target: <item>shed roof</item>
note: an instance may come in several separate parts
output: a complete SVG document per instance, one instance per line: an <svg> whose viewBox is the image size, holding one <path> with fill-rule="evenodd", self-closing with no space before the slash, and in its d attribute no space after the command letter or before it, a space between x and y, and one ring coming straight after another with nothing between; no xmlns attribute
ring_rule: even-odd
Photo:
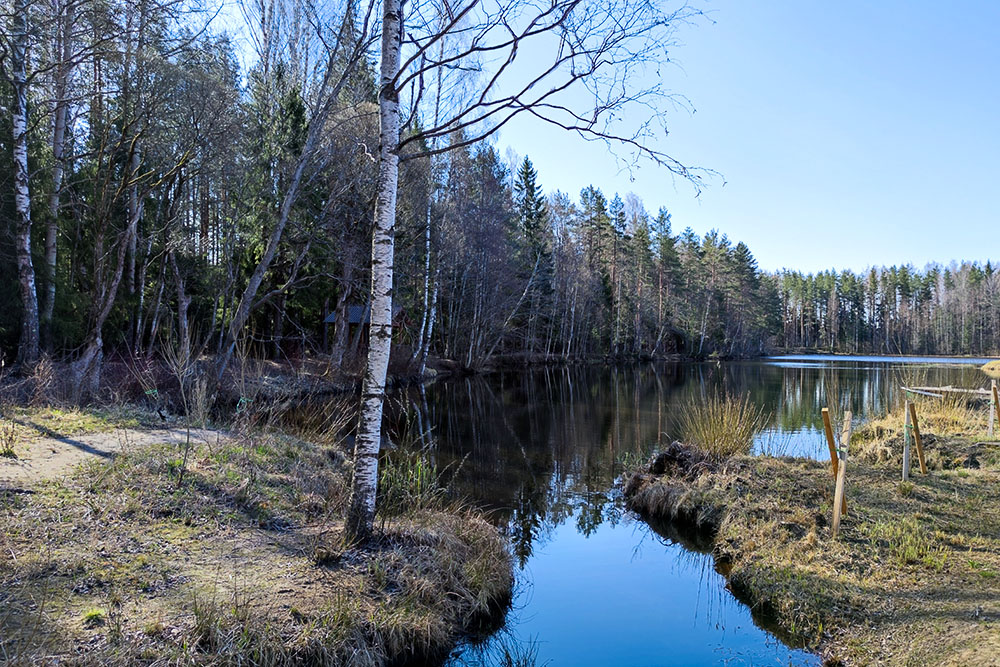
<svg viewBox="0 0 1000 667"><path fill-rule="evenodd" d="M365 305L357 304L347 306L347 321L349 325L366 324L370 323L370 310ZM335 323L337 320L337 312L331 312L324 320L325 323ZM402 306L393 305L393 318L397 317L402 309Z"/></svg>

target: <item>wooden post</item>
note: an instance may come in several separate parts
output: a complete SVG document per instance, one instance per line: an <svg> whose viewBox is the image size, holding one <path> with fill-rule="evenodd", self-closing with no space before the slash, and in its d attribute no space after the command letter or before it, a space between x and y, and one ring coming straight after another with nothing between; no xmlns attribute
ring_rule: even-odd
<svg viewBox="0 0 1000 667"><path fill-rule="evenodd" d="M829 409L824 407L822 410L822 416L824 424L825 433L828 444L831 461L832 471L835 479L838 473L838 460L836 444L834 438Z"/></svg>
<svg viewBox="0 0 1000 667"><path fill-rule="evenodd" d="M994 435L994 423L997 418L998 405L1000 405L1000 397L998 397L998 384L996 379L992 379L991 384L990 411L990 418L988 430L988 435L989 439L992 439Z"/></svg>
<svg viewBox="0 0 1000 667"><path fill-rule="evenodd" d="M841 490L840 497L840 501L838 502L835 493L835 506L839 505L842 514L846 516L847 512L847 508L846 495L842 489L846 472L844 472L853 428L852 420L853 416L851 411L846 411L844 417L844 423L842 428L839 455L839 464L837 488Z"/></svg>
<svg viewBox="0 0 1000 667"><path fill-rule="evenodd" d="M910 441L911 419L910 410L911 402L906 400L904 406L904 430L903 434L904 438L902 479L905 483L909 479L910 453Z"/></svg>
<svg viewBox="0 0 1000 667"><path fill-rule="evenodd" d="M912 426L913 437L918 457L921 473L926 475L928 471L926 464L925 459L915 406L915 403L909 402L909 414Z"/></svg>
<svg viewBox="0 0 1000 667"><path fill-rule="evenodd" d="M842 513L846 514L845 482L846 472L846 451L844 457L841 461L838 472L835 491L832 531L832 535L835 540L838 536Z"/></svg>

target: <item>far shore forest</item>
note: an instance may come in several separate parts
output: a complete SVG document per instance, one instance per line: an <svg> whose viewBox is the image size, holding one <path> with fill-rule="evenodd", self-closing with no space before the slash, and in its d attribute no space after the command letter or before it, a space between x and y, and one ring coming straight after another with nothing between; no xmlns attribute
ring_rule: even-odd
<svg viewBox="0 0 1000 667"><path fill-rule="evenodd" d="M101 360L113 354L158 355L167 344L206 354L224 353L240 342L255 355L284 361L308 354L328 355L333 367L360 369L365 336L347 320L368 317L379 127L377 74L368 43L341 49L321 81L306 45L305 9L297 3L264 3L285 19L256 15L257 59L245 71L237 48L227 35L196 29L206 16L171 3L127 3L122 13L92 3L74 14L75 3L59 1L55 10L25 5L13 16L30 36L30 49L18 51L17 30L9 33L0 97L0 343L6 365L44 355L75 363L80 374L99 375ZM605 192L597 182L574 194L548 190L528 157L499 152L495 141L456 126L429 134L447 91L439 77L436 92L413 111L401 133L421 149L400 164L393 294L393 373L422 372L427 357L449 359L462 368L479 368L502 356L526 359L598 357L633 358L664 355L746 357L783 349L900 354L986 355L1000 352L1000 274L990 263L879 267L860 272L760 271L749 246L715 230L700 235L669 214L669 202L643 202L632 194ZM359 39L346 18L334 32L344 40Z"/></svg>

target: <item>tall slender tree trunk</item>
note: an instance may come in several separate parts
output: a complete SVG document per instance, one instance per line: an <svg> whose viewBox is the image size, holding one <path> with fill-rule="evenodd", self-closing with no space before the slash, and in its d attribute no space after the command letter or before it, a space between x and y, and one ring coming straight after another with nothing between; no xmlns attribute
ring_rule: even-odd
<svg viewBox="0 0 1000 667"><path fill-rule="evenodd" d="M352 293L351 286L353 275L353 261L349 258L343 262L340 293L334 311L336 313L333 343L330 355L330 367L341 368L348 341L349 326L348 317L348 301Z"/></svg>
<svg viewBox="0 0 1000 667"><path fill-rule="evenodd" d="M56 290L58 219L65 166L66 131L68 122L68 84L71 73L73 45L72 37L75 9L75 2L67 1L63 7L63 21L59 30L55 52L60 59L56 69L54 118L52 148L53 160L51 191L48 204L49 214L46 227L45 242L45 297L42 302L40 319L41 335L47 347L52 347L52 327Z"/></svg>
<svg viewBox="0 0 1000 667"><path fill-rule="evenodd" d="M27 64L29 40L28 25L28 0L14 0L14 41L12 57L12 75L14 97L12 115L14 172L14 199L16 215L16 251L19 283L22 305L22 323L18 354L18 362L29 367L38 360L40 347L39 332L39 314L34 271L31 249L31 220L27 136L28 129L27 82Z"/></svg>
<svg viewBox="0 0 1000 667"><path fill-rule="evenodd" d="M417 341L410 358L410 366L413 367L419 360L423 349L429 317L431 284L431 231L432 209L432 199L429 193L425 214L424 245L424 269L422 293L422 314Z"/></svg>
<svg viewBox="0 0 1000 667"><path fill-rule="evenodd" d="M143 262L139 274L137 281L138 285L138 300L135 310L135 324L131 331L132 343L132 350L134 354L140 354L143 344L145 306L146 278L150 264L153 260L152 253L152 248L154 237L153 233L150 233L147 239Z"/></svg>
<svg viewBox="0 0 1000 667"><path fill-rule="evenodd" d="M165 287L167 258L165 252L161 255L159 275L157 282L156 294L156 298L148 316L150 323L147 351L151 352L155 345L160 316L162 299ZM143 330L140 326L138 338L141 343L143 337Z"/></svg>
<svg viewBox="0 0 1000 667"><path fill-rule="evenodd" d="M402 28L402 0L384 0L383 9L381 65L381 89L379 95L380 139L379 169L375 210L375 225L372 244L371 322L369 329L369 346L362 393L362 407L354 455L354 477L346 529L350 539L367 539L371 534L374 520L385 384L391 346L394 233L398 179L399 103L394 81L399 71Z"/></svg>
<svg viewBox="0 0 1000 667"><path fill-rule="evenodd" d="M178 345L178 359L187 360L191 358L191 339L188 313L192 298L187 294L184 279L176 260L176 254L174 250L169 250L169 259L175 280L177 303Z"/></svg>
<svg viewBox="0 0 1000 667"><path fill-rule="evenodd" d="M413 351L410 361L410 367L417 365L416 372L418 376L423 376L430 336L433 328L434 306L432 302L436 299L438 269L435 269L433 286L434 296L431 295L432 215L437 189L434 170L435 161L433 155L429 160L430 186L427 199L425 221L425 246L423 292L423 310L417 345ZM440 113L442 68L437 68L434 115L434 127L438 126ZM439 49L439 61L444 59L444 40L440 40ZM432 152L437 146L437 136L431 139Z"/></svg>
<svg viewBox="0 0 1000 667"><path fill-rule="evenodd" d="M437 265L434 272L432 292L430 302L430 311L428 315L427 328L422 343L417 371L418 376L423 376L425 369L437 316L440 281L440 265Z"/></svg>

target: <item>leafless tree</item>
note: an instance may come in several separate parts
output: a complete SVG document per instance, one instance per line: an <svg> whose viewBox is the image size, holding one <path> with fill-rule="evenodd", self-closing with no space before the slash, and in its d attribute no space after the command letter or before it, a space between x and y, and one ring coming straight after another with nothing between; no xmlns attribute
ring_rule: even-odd
<svg viewBox="0 0 1000 667"><path fill-rule="evenodd" d="M384 0L382 7L379 107L380 129L379 169L372 248L371 318L367 364L363 380L361 417L355 452L355 471L347 529L352 538L363 539L371 533L374 517L385 384L392 333L392 301L394 240L399 161L440 153L483 140L517 116L527 114L538 120L645 156L680 177L696 182L699 176L649 143L663 117L661 104L670 98L658 78L648 85L643 72L665 61L677 27L698 15L689 5L665 10L660 3L647 0L521 2L512 0L460 2L456 4L412 3L405 8L400 0ZM484 85L453 104L452 110L431 127L417 128L417 110L437 69L459 67L482 71ZM435 46L452 36L461 36L466 47L442 56ZM462 132L463 140L425 149L427 142ZM626 129L614 118L635 118L638 111L642 120ZM584 93L588 102L585 109L575 94Z"/></svg>

